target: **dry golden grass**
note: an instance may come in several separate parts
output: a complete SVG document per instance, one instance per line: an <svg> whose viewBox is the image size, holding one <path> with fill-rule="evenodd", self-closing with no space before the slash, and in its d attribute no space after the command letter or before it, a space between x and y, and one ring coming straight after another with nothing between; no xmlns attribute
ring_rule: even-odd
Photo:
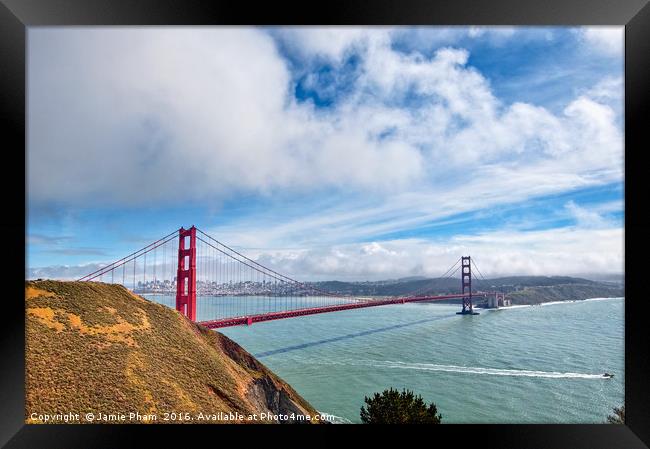
<svg viewBox="0 0 650 449"><path fill-rule="evenodd" d="M31 281L26 283L26 422L32 412L53 414L60 413L154 413L161 417L165 412L214 413L237 412L245 416L252 413L277 412L278 401L303 414L316 415L316 411L288 385L238 345L223 335L192 323L176 311L134 295L122 286L81 282ZM261 384L266 394L260 394Z"/></svg>
<svg viewBox="0 0 650 449"><path fill-rule="evenodd" d="M26 300L37 297L41 296L48 297L53 297L57 296L54 293L44 290L33 287L28 285L26 288L26 295L25 293Z"/></svg>

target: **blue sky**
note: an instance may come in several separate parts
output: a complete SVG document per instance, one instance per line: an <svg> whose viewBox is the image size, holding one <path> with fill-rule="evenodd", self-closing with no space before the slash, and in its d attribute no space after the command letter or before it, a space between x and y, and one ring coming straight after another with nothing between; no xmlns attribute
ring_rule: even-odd
<svg viewBox="0 0 650 449"><path fill-rule="evenodd" d="M492 27L234 28L36 28L28 30L28 213L27 276L73 277L120 257L176 229L193 224L276 269L305 280L328 279L363 280L419 275L436 276L462 254L473 254L485 275L537 274L614 275L623 271L623 28Z"/></svg>

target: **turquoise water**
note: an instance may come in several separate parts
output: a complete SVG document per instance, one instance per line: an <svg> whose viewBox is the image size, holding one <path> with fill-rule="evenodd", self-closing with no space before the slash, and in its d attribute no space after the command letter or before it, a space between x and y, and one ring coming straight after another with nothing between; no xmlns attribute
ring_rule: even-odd
<svg viewBox="0 0 650 449"><path fill-rule="evenodd" d="M245 348L290 384L319 411L336 416L343 422L359 422L359 413L364 397L390 387L411 389L428 401L436 402L445 423L602 423L613 407L623 405L624 396L624 300L620 298L557 303L535 306L482 311L480 316L457 316L457 305L415 303L347 311L282 320L219 330ZM616 374L613 379L602 378L604 372Z"/></svg>

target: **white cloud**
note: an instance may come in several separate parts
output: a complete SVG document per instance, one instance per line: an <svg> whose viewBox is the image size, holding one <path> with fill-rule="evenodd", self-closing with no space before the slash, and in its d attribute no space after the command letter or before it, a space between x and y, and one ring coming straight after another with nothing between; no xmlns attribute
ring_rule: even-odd
<svg viewBox="0 0 650 449"><path fill-rule="evenodd" d="M586 91L586 96L593 98L594 100L602 103L607 102L612 100L621 101L624 93L624 85L622 77L606 77L599 82L594 86Z"/></svg>
<svg viewBox="0 0 650 449"><path fill-rule="evenodd" d="M337 62L341 60L346 53L352 46L360 44L368 37L368 29L344 26L315 27L283 27L272 29L276 34L283 39L286 45L297 51L304 57L321 56ZM387 33L389 29L380 27L372 27L373 33Z"/></svg>
<svg viewBox="0 0 650 449"><path fill-rule="evenodd" d="M624 46L624 27L620 26L615 27L603 26L596 27L584 27L581 31L581 39L589 46L592 51L609 56L620 56L623 54Z"/></svg>
<svg viewBox="0 0 650 449"><path fill-rule="evenodd" d="M28 180L30 199L46 201L115 202L122 204L138 204L225 195L236 190L266 191L289 186L299 188L320 184L374 189L416 182L422 174L419 151L405 142L381 141L341 116L321 117L308 105L297 105L290 94L289 73L270 36L257 29L53 30L39 29L30 31Z"/></svg>
<svg viewBox="0 0 650 449"><path fill-rule="evenodd" d="M569 101L559 114L529 103L502 104L487 78L468 64L469 53L466 49L446 47L427 54L395 52L391 45L392 33L382 28L283 29L285 41L301 47L299 51L338 60L352 49L360 55L360 74L352 91L331 109L320 110L294 99L290 69L270 35L256 28L198 29L35 29L29 30L28 105L29 109L28 192L30 201L91 205L112 202L121 205L157 205L193 201L215 201L237 192L267 193L335 189L361 199L276 224L252 225L235 222L208 231L224 241L264 249L260 257L276 257L278 264L293 274L301 260L306 263L305 276L335 273L334 268L353 274L382 277L391 270L428 273L429 262L417 254L440 255L444 245L405 241L336 247L335 242L410 229L463 212L526 200L532 197L618 181L623 177L622 133L611 101L623 84L608 78ZM529 274L562 267L551 264L560 249L546 233L524 234L547 245L526 259ZM587 252L575 268L583 269L589 260L596 268L617 261L613 233L605 235L613 255L609 259ZM494 233L495 241L453 240L449 251L470 249L469 242L487 250L479 254L489 257L502 236ZM557 233L567 244L584 239L602 228ZM506 270L508 257L532 245L531 240L492 262ZM273 247L294 246L278 256L270 251ZM415 107L403 101L412 95L421 100ZM371 263L371 252L383 254ZM478 38L485 30L470 31ZM584 39L593 38L586 28ZM352 267L356 255L361 262Z"/></svg>
<svg viewBox="0 0 650 449"><path fill-rule="evenodd" d="M597 211L587 209L579 206L574 201L570 201L565 204L565 207L577 222L579 226L587 228L602 228L609 224L607 222Z"/></svg>
<svg viewBox="0 0 650 449"><path fill-rule="evenodd" d="M409 239L331 246L306 250L261 251L256 254L257 260L282 272L291 273L305 279L374 280L389 279L416 275L435 277L442 275L461 255L471 255L479 265L482 274L488 277L515 275L579 275L585 273L619 274L623 272L623 229L615 227L592 229L577 227L569 227L551 230L524 232L517 231L493 232L470 236L459 235L445 241L434 242L418 239Z"/></svg>
<svg viewBox="0 0 650 449"><path fill-rule="evenodd" d="M489 39L500 44L513 37L517 31L516 27L504 26L493 26L489 27L479 26L471 26L468 30L468 36L472 38Z"/></svg>
<svg viewBox="0 0 650 449"><path fill-rule="evenodd" d="M404 239L340 245L331 245L302 249L247 250L246 254L266 266L301 280L380 280L411 276L439 277L462 255L471 255L484 276L489 278L512 275L556 275L579 276L586 273L623 274L623 228L610 226L596 228L572 226L550 230L525 232L513 230L490 232L477 235L458 235L445 240ZM100 268L101 264L87 264L78 266L55 266L29 269L26 276L32 278L49 278L74 279Z"/></svg>
<svg viewBox="0 0 650 449"><path fill-rule="evenodd" d="M76 280L105 266L105 264L89 263L90 264L74 265L55 265L43 267L27 267L25 274L26 279L47 279L70 280Z"/></svg>
<svg viewBox="0 0 650 449"><path fill-rule="evenodd" d="M612 109L587 96L576 98L559 117L536 105L517 103L506 107L494 96L488 80L467 64L468 51L445 47L428 56L393 51L387 31L346 29L336 51L363 35L362 71L353 93L330 111L317 111L308 103L297 103L291 93L290 73L270 36L257 29L238 29L212 29L30 30L28 179L30 200L92 203L147 204L192 199L219 198L236 191L270 192L276 189L308 189L317 186L364 190L382 195L404 192L447 176L461 176L491 164L516 160L517 172L533 172L551 165L557 176L570 175L597 183L610 180L609 174L622 164L622 140ZM310 36L305 41L325 42L336 29L292 31ZM419 107L406 107L398 100L413 91L425 102Z"/></svg>

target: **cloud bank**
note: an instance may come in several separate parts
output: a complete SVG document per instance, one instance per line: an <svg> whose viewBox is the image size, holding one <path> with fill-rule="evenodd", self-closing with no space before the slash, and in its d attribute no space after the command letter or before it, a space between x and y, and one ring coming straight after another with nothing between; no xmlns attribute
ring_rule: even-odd
<svg viewBox="0 0 650 449"><path fill-rule="evenodd" d="M206 229L226 241L262 250L256 256L290 273L316 277L341 275L371 278L434 273L449 251L468 251L505 273L513 267L534 274L568 269L577 272L619 270L622 258L622 227L571 201L563 207L577 225L549 231L495 233L459 234L444 241L381 237L450 219L455 215L579 189L608 185L623 181L623 144L621 124L622 79L609 76L567 98L558 112L528 102L500 100L490 79L473 66L469 50L453 44L463 38L505 46L509 39L532 39L532 34L509 27L452 29L327 28L275 28L33 29L29 30L28 78L28 191L30 204L78 208L174 206L190 203L211 206L242 195L310 197L315 209L281 221L260 223L259 217ZM622 29L594 27L576 31L576 38L589 50L620 58ZM329 195L348 198L339 205L321 199ZM397 44L405 39L420 45L400 48ZM553 33L539 33L538 39L553 39Z"/></svg>
<svg viewBox="0 0 650 449"><path fill-rule="evenodd" d="M269 193L279 189L336 188L385 193L406 192L421 184L444 184L451 175L459 180L477 170L487 175L531 172L574 177L573 184L599 183L621 178L622 139L611 107L600 102L597 92L570 100L560 116L539 107L525 103L503 104L493 95L489 81L469 65L467 50L443 47L431 54L403 53L394 50L387 30L326 30L295 41L305 54L335 56L356 44L361 60L352 93L327 110L318 110L310 101L299 102L292 94L293 83L287 66L271 36L258 29L67 30L60 36L58 31L39 29L30 32L28 181L30 201L56 201L87 204L113 203L138 205L221 197L243 191Z"/></svg>

